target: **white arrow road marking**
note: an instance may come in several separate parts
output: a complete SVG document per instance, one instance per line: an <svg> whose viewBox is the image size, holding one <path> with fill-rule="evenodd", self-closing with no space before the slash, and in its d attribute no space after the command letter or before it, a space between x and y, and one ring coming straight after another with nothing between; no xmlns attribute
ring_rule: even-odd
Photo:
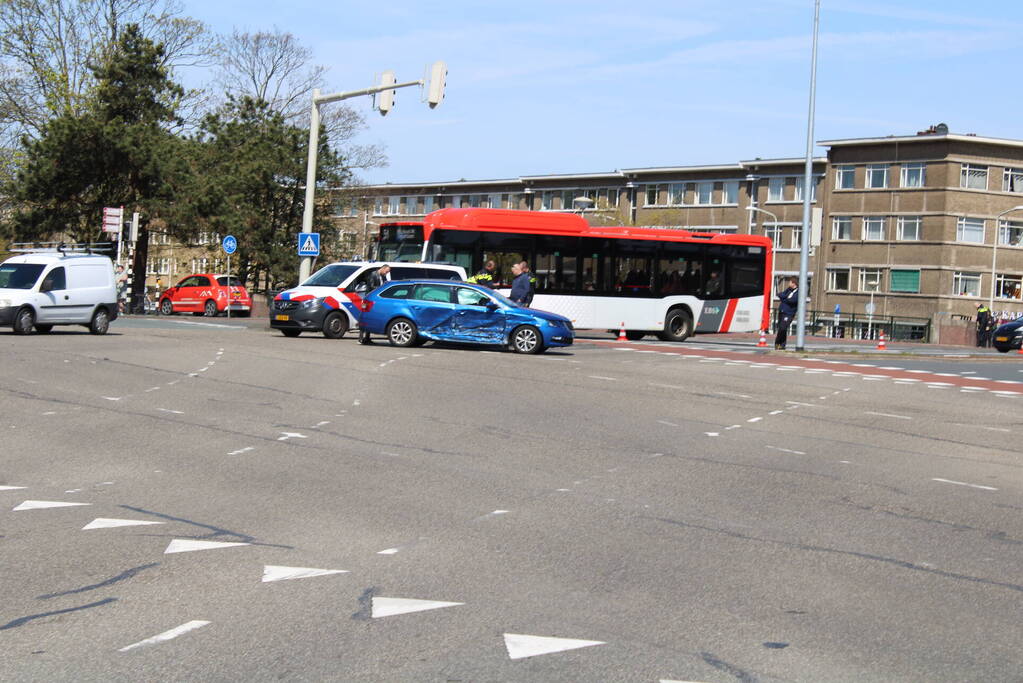
<svg viewBox="0 0 1023 683"><path fill-rule="evenodd" d="M11 511L51 508L92 505L88 503L70 502L46 501L30 500L26 500Z"/></svg>
<svg viewBox="0 0 1023 683"><path fill-rule="evenodd" d="M447 607L463 605L465 603L398 598L374 597L372 601L372 618L377 618L396 615L430 610Z"/></svg>
<svg viewBox="0 0 1023 683"><path fill-rule="evenodd" d="M281 436L276 440L281 441L285 441L292 438L300 438L304 439L309 437L300 433L281 432Z"/></svg>
<svg viewBox="0 0 1023 683"><path fill-rule="evenodd" d="M112 518L96 518L81 529L86 530L108 528L133 526L144 525L155 525L164 524L164 522L143 520L122 519Z"/></svg>
<svg viewBox="0 0 1023 683"><path fill-rule="evenodd" d="M27 488L28 487L18 486L9 486L3 485L5 486L0 486L0 491L16 490L23 489Z"/></svg>
<svg viewBox="0 0 1023 683"><path fill-rule="evenodd" d="M605 644L601 641L584 640L505 633L504 638L507 651L510 659L517 659L587 647Z"/></svg>
<svg viewBox="0 0 1023 683"><path fill-rule="evenodd" d="M222 542L173 539L163 554L169 554L214 549L219 549L240 546L247 546L251 544L243 542Z"/></svg>
<svg viewBox="0 0 1023 683"><path fill-rule="evenodd" d="M118 652L126 652L138 647L158 644L170 640L191 631L205 626L212 622L199 620L193 620L155 636L119 649Z"/></svg>
<svg viewBox="0 0 1023 683"><path fill-rule="evenodd" d="M349 570L323 569L296 567L265 565L262 582L269 582L294 579L305 578L335 574L348 573Z"/></svg>

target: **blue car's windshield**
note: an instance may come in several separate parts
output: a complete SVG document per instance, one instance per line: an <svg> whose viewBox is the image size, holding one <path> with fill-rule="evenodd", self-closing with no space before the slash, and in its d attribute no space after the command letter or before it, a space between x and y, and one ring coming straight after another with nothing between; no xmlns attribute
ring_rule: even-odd
<svg viewBox="0 0 1023 683"><path fill-rule="evenodd" d="M313 286L338 287L362 266L355 265L345 265L333 264L323 268L302 283L302 286Z"/></svg>
<svg viewBox="0 0 1023 683"><path fill-rule="evenodd" d="M516 308L525 308L522 305L511 300L497 291L495 290L489 290L487 293L492 297L496 299L500 302L509 307Z"/></svg>

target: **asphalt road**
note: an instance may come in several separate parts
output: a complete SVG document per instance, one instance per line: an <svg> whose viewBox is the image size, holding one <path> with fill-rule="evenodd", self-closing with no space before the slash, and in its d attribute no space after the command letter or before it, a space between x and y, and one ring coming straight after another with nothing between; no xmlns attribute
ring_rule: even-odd
<svg viewBox="0 0 1023 683"><path fill-rule="evenodd" d="M0 668L4 680L678 681L907 681L1018 680L1023 667L1023 559L1021 451L1023 385L898 370L675 346L589 342L538 357L430 345L412 351L311 336L287 339L250 324L171 319L117 322L105 338L74 331L27 337L0 334L3 448L0 457Z"/></svg>

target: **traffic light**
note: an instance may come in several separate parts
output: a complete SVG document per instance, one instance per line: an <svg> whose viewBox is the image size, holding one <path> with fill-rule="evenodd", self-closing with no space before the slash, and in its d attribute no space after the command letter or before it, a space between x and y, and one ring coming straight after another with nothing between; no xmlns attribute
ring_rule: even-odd
<svg viewBox="0 0 1023 683"><path fill-rule="evenodd" d="M447 73L446 63L442 61L437 61L432 65L427 100L429 107L434 108L443 100Z"/></svg>
<svg viewBox="0 0 1023 683"><path fill-rule="evenodd" d="M393 107L395 98L395 89L389 89L378 92L377 108L382 116L386 115ZM380 84L381 87L392 85L396 83L395 71L389 70L382 73Z"/></svg>

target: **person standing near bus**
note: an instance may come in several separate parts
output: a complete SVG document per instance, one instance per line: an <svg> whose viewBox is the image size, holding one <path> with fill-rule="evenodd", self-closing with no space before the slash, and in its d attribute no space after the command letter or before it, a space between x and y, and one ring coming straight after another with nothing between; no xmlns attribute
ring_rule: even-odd
<svg viewBox="0 0 1023 683"><path fill-rule="evenodd" d="M524 306L528 305L526 300L530 298L530 294L529 273L523 271L521 263L514 263L511 268L514 277L509 297L513 302L518 303Z"/></svg>
<svg viewBox="0 0 1023 683"><path fill-rule="evenodd" d="M528 278L529 290L525 302L525 306L530 306L534 296L536 287L537 280L535 276L532 275L527 261L523 260L519 264L522 271Z"/></svg>
<svg viewBox="0 0 1023 683"><path fill-rule="evenodd" d="M777 329L775 344L775 349L785 350L787 342L787 336L790 325L797 313L798 307L798 280L795 276L787 279L788 287L777 295L779 302Z"/></svg>
<svg viewBox="0 0 1023 683"><path fill-rule="evenodd" d="M499 278L496 268L496 263L492 260L488 260L485 264L484 268L468 279L468 282L482 285L492 289L497 289Z"/></svg>

